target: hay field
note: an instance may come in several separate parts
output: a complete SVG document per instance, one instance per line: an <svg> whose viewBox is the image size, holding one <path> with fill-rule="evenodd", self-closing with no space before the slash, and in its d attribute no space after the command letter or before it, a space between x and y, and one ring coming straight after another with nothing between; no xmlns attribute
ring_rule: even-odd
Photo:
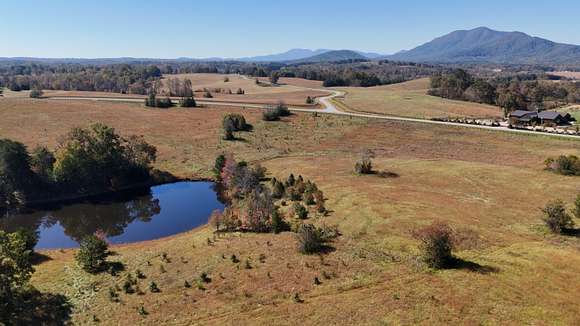
<svg viewBox="0 0 580 326"><path fill-rule="evenodd" d="M543 160L549 156L580 153L579 141L539 135L521 135L456 127L298 113L279 122L262 122L258 110L223 108L153 110L137 104L0 99L0 136L25 142L30 148L38 143L54 146L58 136L73 126L99 121L112 125L122 134L142 134L159 149L158 167L181 176L208 176L216 154L232 151L238 159L262 163L273 177L282 178L293 172L315 181L328 199L329 215L311 220L315 224L337 225L342 234L333 244L335 251L322 256L304 256L297 253L293 234L234 234L215 237L207 226L165 239L115 247L112 259L125 263L126 271L116 278L106 274L91 276L80 271L73 258L74 250L43 251L49 259L37 266L32 283L43 291L65 294L74 305L73 322L88 325L95 317L103 324L184 324L266 325L315 324L551 324L568 325L580 322L580 238L550 235L542 225L539 210L549 199L560 198L570 203L580 189L577 178L559 176L543 170ZM446 221L465 235L455 254L464 262L462 268L438 271L426 270L417 263L418 245L411 232L435 220ZM219 139L221 118L225 112L242 112L255 129L238 135L245 140L227 143ZM357 176L351 171L360 152L368 147L375 151L374 168L396 173L399 177ZM120 303L112 303L107 289L123 283L126 274L140 269L148 277L139 283L144 295L120 293ZM199 290L195 284L201 273L207 272L212 281ZM148 292L149 281L156 281L161 293ZM240 259L240 264L230 261L233 253ZM170 263L161 261L163 252L170 258ZM194 284L192 288L184 288L184 281ZM148 315L137 313L142 306ZM303 302L293 299L297 293Z"/></svg>
<svg viewBox="0 0 580 326"><path fill-rule="evenodd" d="M500 118L502 114L500 108L494 106L461 101L450 100L427 95L429 87L429 79L425 78L398 84L365 88L348 87L339 89L347 93L345 98L339 101L345 105L345 109L355 112L377 113L396 116L429 119L431 118L452 117L495 118Z"/></svg>

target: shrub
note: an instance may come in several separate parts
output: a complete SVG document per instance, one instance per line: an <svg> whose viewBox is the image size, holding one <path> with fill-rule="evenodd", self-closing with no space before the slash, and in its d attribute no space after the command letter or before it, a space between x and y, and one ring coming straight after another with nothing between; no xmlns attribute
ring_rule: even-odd
<svg viewBox="0 0 580 326"><path fill-rule="evenodd" d="M316 203L316 210L320 213L326 213L325 202L324 196L322 191L318 190L314 193L314 195Z"/></svg>
<svg viewBox="0 0 580 326"><path fill-rule="evenodd" d="M30 92L29 97L32 98L41 98L43 95L43 91L39 89L34 89Z"/></svg>
<svg viewBox="0 0 580 326"><path fill-rule="evenodd" d="M571 228L574 224L570 215L566 211L565 206L563 202L559 200L555 200L548 203L545 208L542 209L544 216L543 220L548 227L553 233L560 234L567 229Z"/></svg>
<svg viewBox="0 0 580 326"><path fill-rule="evenodd" d="M206 91L203 95L204 98L213 98L213 95L208 91Z"/></svg>
<svg viewBox="0 0 580 326"><path fill-rule="evenodd" d="M555 172L556 173L564 175L580 175L580 159L573 155L566 156L562 155L555 159L549 157L545 162L546 168Z"/></svg>
<svg viewBox="0 0 580 326"><path fill-rule="evenodd" d="M243 115L235 113L230 113L225 115L222 122L223 124L224 130L227 126L231 126L233 129L233 131L243 131L247 130L248 126L245 118Z"/></svg>
<svg viewBox="0 0 580 326"><path fill-rule="evenodd" d="M212 280L211 279L206 272L202 272L200 275L199 280L200 282L207 283L211 283Z"/></svg>
<svg viewBox="0 0 580 326"><path fill-rule="evenodd" d="M355 164L355 172L358 174L371 174L372 172L372 163L371 159L375 156L373 152L369 150L365 150L361 155L361 157Z"/></svg>
<svg viewBox="0 0 580 326"><path fill-rule="evenodd" d="M278 199L280 199L284 197L286 189L285 188L283 183L276 181L276 182L273 187L272 197Z"/></svg>
<svg viewBox="0 0 580 326"><path fill-rule="evenodd" d="M421 230L416 234L421 243L420 248L423 260L429 267L440 269L449 266L453 260L452 251L454 249L453 230L446 224L437 222Z"/></svg>
<svg viewBox="0 0 580 326"><path fill-rule="evenodd" d="M265 121L276 121L280 120L280 117L278 113L275 109L269 108L265 110L262 115L262 120Z"/></svg>
<svg viewBox="0 0 580 326"><path fill-rule="evenodd" d="M213 171L216 178L216 179L221 180L221 173L223 168L224 168L226 160L225 156L223 154L216 157L216 159L214 165Z"/></svg>
<svg viewBox="0 0 580 326"><path fill-rule="evenodd" d="M149 285L149 289L151 293L157 293L161 292L159 288L155 282L151 281Z"/></svg>
<svg viewBox="0 0 580 326"><path fill-rule="evenodd" d="M245 93L245 91L243 89L239 88L238 89L236 92L237 95L244 95Z"/></svg>
<svg viewBox="0 0 580 326"><path fill-rule="evenodd" d="M278 121L281 117L285 117L291 115L291 113L288 108L283 102L279 102L276 106L267 108L263 113L262 117L264 121Z"/></svg>
<svg viewBox="0 0 580 326"><path fill-rule="evenodd" d="M298 203L294 203L293 210L294 214L300 219L306 219L308 216L308 210L301 204L297 202Z"/></svg>
<svg viewBox="0 0 580 326"><path fill-rule="evenodd" d="M316 204L316 202L314 200L314 195L310 192L306 192L304 195L304 203L309 206Z"/></svg>
<svg viewBox="0 0 580 326"><path fill-rule="evenodd" d="M139 270L136 270L135 274L138 279L145 279L146 277L142 271L138 269Z"/></svg>
<svg viewBox="0 0 580 326"><path fill-rule="evenodd" d="M304 224L299 227L297 236L298 244L298 249L300 253L307 254L312 254L320 252L324 246L324 241L321 236L319 231L314 225L308 224Z"/></svg>
<svg viewBox="0 0 580 326"><path fill-rule="evenodd" d="M155 107L160 108L169 108L173 106L173 104L172 100L168 97L167 97L163 99L156 99L155 102Z"/></svg>
<svg viewBox="0 0 580 326"><path fill-rule="evenodd" d="M314 101L312 97L308 96L306 99L306 104L314 104Z"/></svg>
<svg viewBox="0 0 580 326"><path fill-rule="evenodd" d="M294 186L295 182L296 182L295 178L293 174L290 174L287 180L286 185L289 186Z"/></svg>
<svg viewBox="0 0 580 326"><path fill-rule="evenodd" d="M275 209L272 214L271 219L271 228L273 233L277 234L286 230L287 230L288 226L287 225L283 219L281 214L280 213L277 209Z"/></svg>
<svg viewBox="0 0 580 326"><path fill-rule="evenodd" d="M234 129L232 125L228 124L229 125L224 126L223 133L223 139L229 141L235 140L234 131Z"/></svg>
<svg viewBox="0 0 580 326"><path fill-rule="evenodd" d="M106 259L109 255L108 246L107 242L94 235L84 237L80 244L80 248L75 257L80 266L87 272L95 274L104 270L106 266Z"/></svg>
<svg viewBox="0 0 580 326"><path fill-rule="evenodd" d="M183 107L195 107L198 105L193 97L185 97L180 100L180 106Z"/></svg>
<svg viewBox="0 0 580 326"><path fill-rule="evenodd" d="M284 117L292 115L291 114L291 113L288 108L288 107L283 101L279 101L276 106L275 109L277 113L280 117Z"/></svg>

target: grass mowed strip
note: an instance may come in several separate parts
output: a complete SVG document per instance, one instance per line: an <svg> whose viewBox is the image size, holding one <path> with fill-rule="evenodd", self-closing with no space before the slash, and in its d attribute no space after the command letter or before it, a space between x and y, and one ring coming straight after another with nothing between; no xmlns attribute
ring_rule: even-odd
<svg viewBox="0 0 580 326"><path fill-rule="evenodd" d="M374 113L397 116L427 119L449 117L494 118L501 118L501 109L494 106L467 102L450 100L427 95L430 83L429 79L425 78L398 84L366 88L339 88L347 93L341 101L346 105L348 110L356 112Z"/></svg>
<svg viewBox="0 0 580 326"><path fill-rule="evenodd" d="M0 136L24 142L31 147L38 143L54 146L58 137L72 127L99 121L115 127L120 134L141 134L159 149L158 167L181 176L209 176L216 155L226 152L235 153L236 159L264 165L270 177L284 179L290 172L315 182L325 194L329 215L308 221L316 224L336 225L342 234L332 243L335 250L321 256L299 255L294 234L286 232L279 235L242 233L214 235L207 226L165 239L110 248L116 253L109 260L122 262L126 269L116 277L106 274L94 276L82 272L73 259L74 250L42 252L50 258L37 266L32 283L43 291L65 294L74 305L73 323L91 323L94 315L105 325L121 320L127 323L233 324L245 319L254 324L422 324L446 323L479 324L571 324L578 323L580 283L580 238L550 235L542 224L539 208L555 197L570 203L580 190L578 179L543 171L543 159L563 154L580 154L580 142L544 136L530 136L464 128L324 115L296 114L276 122L261 121L261 111L224 108L158 110L125 103L61 102L1 99L0 104ZM445 221L464 235L454 254L463 262L455 269L428 271L418 263L418 243L412 232L435 221ZM238 141L221 141L221 119L226 112L242 113L254 130L240 133ZM374 151L373 169L392 172L387 178L377 175L357 176L352 169L361 152L368 148ZM137 269L147 277L137 281L144 294L126 294L116 289L120 302L111 301L109 289L122 286L128 272L135 276ZM160 291L151 294L147 286L153 281Z"/></svg>

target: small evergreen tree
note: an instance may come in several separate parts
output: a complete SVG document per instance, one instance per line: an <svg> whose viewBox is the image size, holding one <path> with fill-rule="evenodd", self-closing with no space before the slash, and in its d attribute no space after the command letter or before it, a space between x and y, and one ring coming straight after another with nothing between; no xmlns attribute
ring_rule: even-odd
<svg viewBox="0 0 580 326"><path fill-rule="evenodd" d="M272 197L276 199L280 199L284 197L285 192L285 188L283 184L282 183L277 181L274 186L273 188Z"/></svg>
<svg viewBox="0 0 580 326"><path fill-rule="evenodd" d="M298 230L297 236L298 244L298 249L300 253L307 254L312 254L317 253L321 251L324 245L324 241L318 229L314 225L308 224L302 224Z"/></svg>
<svg viewBox="0 0 580 326"><path fill-rule="evenodd" d="M222 154L217 157L216 158L214 165L213 171L216 178L216 179L221 180L221 173L223 168L224 168L226 161L225 155Z"/></svg>
<svg viewBox="0 0 580 326"><path fill-rule="evenodd" d="M81 241L79 250L75 256L77 261L85 271L94 274L103 271L106 266L106 258L110 255L107 242L94 235L91 235L86 237Z"/></svg>
<svg viewBox="0 0 580 326"><path fill-rule="evenodd" d="M308 216L308 210L301 204L297 202L295 202L293 208L294 214L300 219L306 219Z"/></svg>
<svg viewBox="0 0 580 326"><path fill-rule="evenodd" d="M274 209L274 210L271 217L271 226L272 232L273 232L277 234L285 230L286 226L286 225L278 209Z"/></svg>

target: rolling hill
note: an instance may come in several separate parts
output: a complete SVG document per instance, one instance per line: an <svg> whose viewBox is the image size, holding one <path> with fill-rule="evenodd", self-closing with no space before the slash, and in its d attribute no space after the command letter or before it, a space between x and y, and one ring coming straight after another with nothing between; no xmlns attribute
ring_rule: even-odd
<svg viewBox="0 0 580 326"><path fill-rule="evenodd" d="M484 27L480 27L472 30L462 30L453 32L410 50L385 57L392 60L419 62L452 63L480 62L526 64L580 64L580 46L567 44L556 43L549 40L531 36L521 32L505 32L497 31Z"/></svg>
<svg viewBox="0 0 580 326"><path fill-rule="evenodd" d="M368 60L369 58L363 55L358 52L350 50L337 50L333 51L329 51L321 54L306 58L298 60L289 61L288 63L312 63L329 62L333 62L347 60Z"/></svg>

